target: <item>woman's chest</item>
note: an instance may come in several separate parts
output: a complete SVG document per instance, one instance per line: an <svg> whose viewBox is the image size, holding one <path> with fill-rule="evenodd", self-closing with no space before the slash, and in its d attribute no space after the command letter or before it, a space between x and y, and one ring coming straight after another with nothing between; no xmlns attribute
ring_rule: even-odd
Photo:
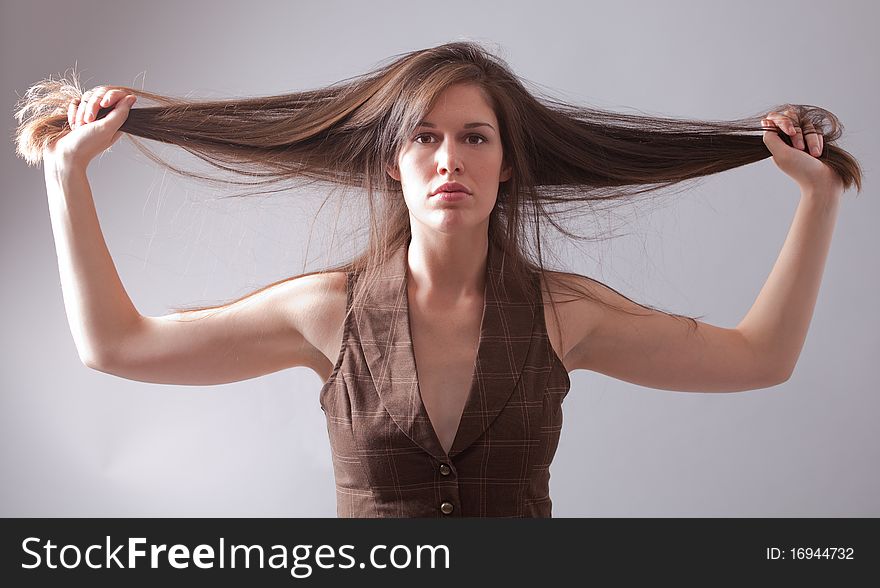
<svg viewBox="0 0 880 588"><path fill-rule="evenodd" d="M442 446L448 452L454 440L471 387L479 345L483 305L468 305L442 314L425 312L410 308L410 327L421 400Z"/></svg>

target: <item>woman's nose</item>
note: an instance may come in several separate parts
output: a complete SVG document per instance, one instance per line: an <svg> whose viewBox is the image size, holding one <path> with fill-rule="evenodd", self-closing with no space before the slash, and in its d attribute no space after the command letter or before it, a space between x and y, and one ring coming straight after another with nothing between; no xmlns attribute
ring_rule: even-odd
<svg viewBox="0 0 880 588"><path fill-rule="evenodd" d="M437 152L437 158L438 172L442 173L446 171L462 172L462 163L459 157L458 152L451 144L450 142L446 142L445 145L440 147Z"/></svg>

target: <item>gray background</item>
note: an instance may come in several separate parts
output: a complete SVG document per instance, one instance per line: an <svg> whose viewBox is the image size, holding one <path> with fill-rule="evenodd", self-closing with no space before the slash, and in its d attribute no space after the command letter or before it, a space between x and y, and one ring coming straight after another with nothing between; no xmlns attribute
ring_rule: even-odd
<svg viewBox="0 0 880 588"><path fill-rule="evenodd" d="M820 105L836 113L848 128L841 144L864 163L864 194L846 193L810 331L793 378L774 388L731 394L683 393L649 389L585 371L573 373L560 446L552 468L551 492L556 517L621 516L877 516L880 511L877 350L878 204L873 175L877 153L877 7L870 2L539 2L238 2L166 2L2 2L2 107L11 138L14 102L31 84L77 65L86 88L105 83L130 85L161 93L209 98L281 93L320 86L370 70L390 55L463 38L487 42L520 74L561 98L605 108L709 119L729 119L755 114L783 101ZM211 387L180 387L133 382L88 369L79 362L64 311L42 172L15 158L11 140L2 151L3 197L0 201L3 330L0 411L0 516L335 516L333 476L325 423L318 401L319 377L303 367L243 382ZM221 191L167 174L124 140L91 164L89 176L105 238L126 288L141 314L164 315L171 306L221 303L271 282L340 259L345 252L322 237L333 216L322 212L308 253L305 245L319 200L307 193L293 192L231 204L216 200ZM594 276L643 302L732 328L749 309L776 259L798 203L799 188L769 160L712 177L664 205L633 208L620 237L597 245L558 245L568 270ZM181 152L151 145L170 158Z"/></svg>

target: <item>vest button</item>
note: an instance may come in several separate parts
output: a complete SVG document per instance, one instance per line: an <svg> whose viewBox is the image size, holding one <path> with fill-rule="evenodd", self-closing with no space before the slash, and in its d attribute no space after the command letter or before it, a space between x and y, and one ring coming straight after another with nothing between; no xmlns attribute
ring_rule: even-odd
<svg viewBox="0 0 880 588"><path fill-rule="evenodd" d="M445 464L441 464L440 467L440 471L441 475L446 476L451 472L451 470L449 466Z"/></svg>
<svg viewBox="0 0 880 588"><path fill-rule="evenodd" d="M442 513L447 515L452 513L454 509L453 505L449 502L443 502L440 507Z"/></svg>

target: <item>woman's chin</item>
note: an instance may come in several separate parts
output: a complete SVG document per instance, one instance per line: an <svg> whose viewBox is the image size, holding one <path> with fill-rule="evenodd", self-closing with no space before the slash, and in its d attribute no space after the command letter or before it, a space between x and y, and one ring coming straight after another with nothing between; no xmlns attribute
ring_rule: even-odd
<svg viewBox="0 0 880 588"><path fill-rule="evenodd" d="M476 219L471 211L446 209L432 211L424 224L433 230L447 234L471 231L477 227L488 222L488 218L484 219Z"/></svg>

